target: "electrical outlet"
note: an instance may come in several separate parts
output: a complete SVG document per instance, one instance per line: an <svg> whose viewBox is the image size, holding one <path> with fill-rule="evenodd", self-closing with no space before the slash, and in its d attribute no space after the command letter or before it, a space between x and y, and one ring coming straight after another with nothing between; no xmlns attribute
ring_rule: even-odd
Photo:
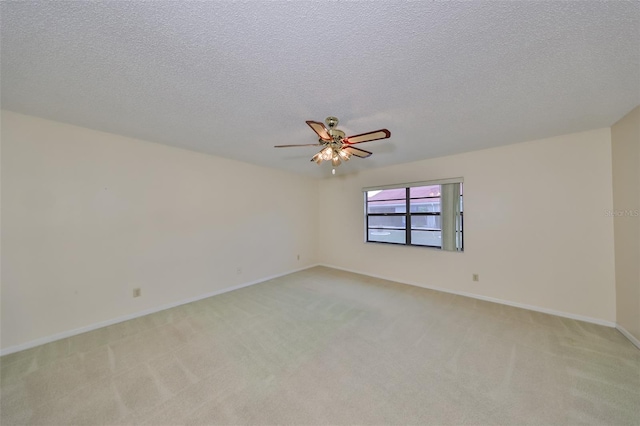
<svg viewBox="0 0 640 426"><path fill-rule="evenodd" d="M238 267L236 271L236 272L238 275L242 274L242 267Z"/></svg>
<svg viewBox="0 0 640 426"><path fill-rule="evenodd" d="M140 288L136 288L134 289L133 290L133 297L136 298L141 296L141 290Z"/></svg>
<svg viewBox="0 0 640 426"><path fill-rule="evenodd" d="M299 262L300 258L300 254L297 255L297 259Z"/></svg>
<svg viewBox="0 0 640 426"><path fill-rule="evenodd" d="M479 280L479 274L472 274L472 280L476 282L480 281Z"/></svg>

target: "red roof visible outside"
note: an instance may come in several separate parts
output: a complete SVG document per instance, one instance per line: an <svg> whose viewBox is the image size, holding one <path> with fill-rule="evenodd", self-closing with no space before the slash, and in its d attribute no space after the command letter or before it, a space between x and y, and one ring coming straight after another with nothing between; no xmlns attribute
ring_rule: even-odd
<svg viewBox="0 0 640 426"><path fill-rule="evenodd" d="M369 191L367 194L367 198L369 202L376 201L375 205L393 204L397 204L399 199L405 200L406 196L406 188L395 188L393 189L387 189L379 191ZM410 188L410 198L436 197L440 196L440 185L432 185L430 186L414 187ZM372 193L375 195L368 195Z"/></svg>

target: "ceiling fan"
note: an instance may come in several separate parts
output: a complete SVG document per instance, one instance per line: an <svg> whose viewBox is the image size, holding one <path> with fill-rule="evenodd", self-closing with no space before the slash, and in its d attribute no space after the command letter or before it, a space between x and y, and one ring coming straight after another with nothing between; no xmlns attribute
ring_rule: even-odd
<svg viewBox="0 0 640 426"><path fill-rule="evenodd" d="M336 167L340 165L342 161L348 161L352 155L361 158L366 158L372 155L371 152L352 146L360 143L389 138L390 136L390 131L386 129L382 129L352 136L346 137L344 132L336 128L339 121L336 117L330 116L325 119L326 127L322 122L310 121L305 121L319 137L318 144L312 144L276 145L277 148L308 146L321 146L325 147L312 157L311 161L321 164L324 161L331 161L333 166ZM335 175L335 167L331 172Z"/></svg>

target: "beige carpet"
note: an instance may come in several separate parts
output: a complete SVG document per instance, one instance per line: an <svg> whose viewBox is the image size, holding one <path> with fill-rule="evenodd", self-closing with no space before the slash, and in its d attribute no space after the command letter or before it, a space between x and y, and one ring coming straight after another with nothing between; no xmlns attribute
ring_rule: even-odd
<svg viewBox="0 0 640 426"><path fill-rule="evenodd" d="M271 281L98 330L1 358L1 425L36 424L67 425L114 424L187 425L214 424L464 424L489 425L640 424L640 351L614 329L324 268L314 268Z"/></svg>

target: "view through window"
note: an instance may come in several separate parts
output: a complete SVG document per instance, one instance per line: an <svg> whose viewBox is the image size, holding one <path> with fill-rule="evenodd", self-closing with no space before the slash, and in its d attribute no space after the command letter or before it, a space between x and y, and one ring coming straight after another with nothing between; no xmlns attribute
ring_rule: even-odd
<svg viewBox="0 0 640 426"><path fill-rule="evenodd" d="M365 191L366 215L366 241L371 242L430 247L462 252L463 246L462 224L463 218L463 205L462 182L415 186L408 186L395 188Z"/></svg>

